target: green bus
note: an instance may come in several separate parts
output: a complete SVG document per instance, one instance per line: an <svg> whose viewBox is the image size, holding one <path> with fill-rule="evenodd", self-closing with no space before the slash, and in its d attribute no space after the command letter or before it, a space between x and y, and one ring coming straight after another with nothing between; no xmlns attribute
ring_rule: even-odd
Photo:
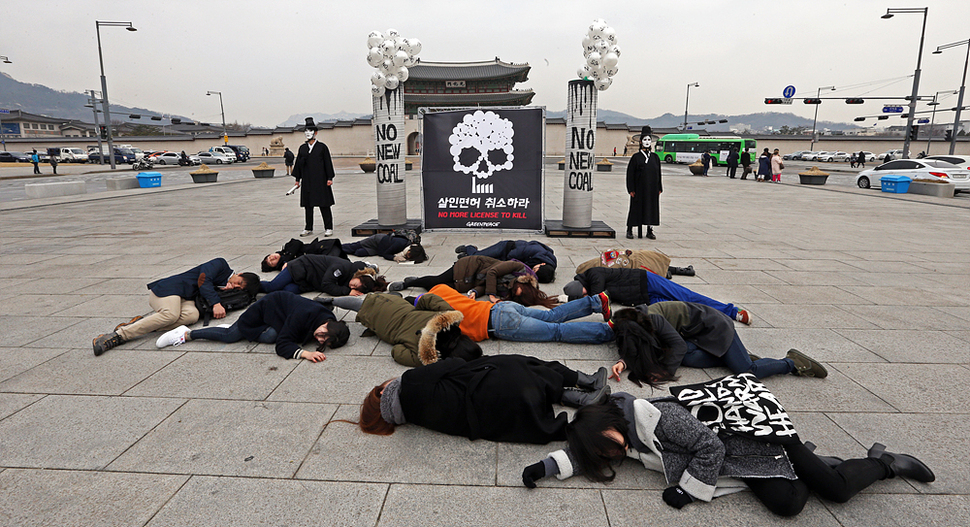
<svg viewBox="0 0 970 527"><path fill-rule="evenodd" d="M714 165L726 163L727 156L732 148L736 148L740 154L746 150L754 156L757 152L757 142L753 139L747 139L736 136L701 136L697 134L666 134L657 142L654 150L661 160L667 163L691 163L699 159L705 151L711 152Z"/></svg>

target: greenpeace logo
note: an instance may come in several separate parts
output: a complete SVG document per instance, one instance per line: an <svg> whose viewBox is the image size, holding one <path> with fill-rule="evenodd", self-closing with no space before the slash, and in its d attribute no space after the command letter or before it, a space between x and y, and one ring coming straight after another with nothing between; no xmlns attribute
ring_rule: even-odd
<svg viewBox="0 0 970 527"><path fill-rule="evenodd" d="M465 227L500 227L500 222L467 222Z"/></svg>

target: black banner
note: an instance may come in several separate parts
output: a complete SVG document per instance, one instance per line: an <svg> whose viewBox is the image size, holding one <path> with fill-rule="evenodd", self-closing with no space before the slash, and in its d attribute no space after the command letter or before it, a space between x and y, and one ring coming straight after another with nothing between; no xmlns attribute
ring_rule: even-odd
<svg viewBox="0 0 970 527"><path fill-rule="evenodd" d="M511 229L541 231L543 227L542 193L543 113L541 108L517 109L471 109L455 111L429 112L424 115L424 146L422 161L422 187L424 202L424 229Z"/></svg>

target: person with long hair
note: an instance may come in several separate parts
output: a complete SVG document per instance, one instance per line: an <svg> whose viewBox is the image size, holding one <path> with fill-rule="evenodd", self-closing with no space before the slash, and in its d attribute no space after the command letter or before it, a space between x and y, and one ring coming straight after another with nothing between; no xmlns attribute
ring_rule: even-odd
<svg viewBox="0 0 970 527"><path fill-rule="evenodd" d="M492 257L502 261L517 260L531 267L535 273L539 283L549 283L554 282L558 261L552 248L538 241L532 240L504 240L487 247L480 249L473 245L459 245L454 249L459 258L477 255Z"/></svg>
<svg viewBox="0 0 970 527"><path fill-rule="evenodd" d="M265 273L282 270L283 266L295 259L306 254L313 254L335 256L349 261L347 254L343 249L339 239L323 239L315 238L312 242L306 243L295 238L289 240L280 250L265 256L261 263L261 270Z"/></svg>
<svg viewBox="0 0 970 527"><path fill-rule="evenodd" d="M668 301L692 302L709 306L720 311L732 319L750 326L752 319L749 311L737 308L733 303L725 303L709 298L655 273L641 269L593 267L575 275L574 280L564 285L563 290L569 299L574 299L584 295L594 295L605 291L615 303L631 306Z"/></svg>
<svg viewBox="0 0 970 527"><path fill-rule="evenodd" d="M287 359L305 359L315 363L325 360L324 348L336 349L344 345L349 339L349 330L346 322L338 321L331 310L310 299L285 291L277 291L263 297L246 309L235 323L227 327L209 327L193 330L184 325L163 334L156 342L156 347L178 346L190 340L209 340L228 343L244 340L275 345L276 354ZM314 339L319 345L315 351L304 350L302 345Z"/></svg>
<svg viewBox="0 0 970 527"><path fill-rule="evenodd" d="M759 166L756 175L756 181L768 181L772 174L771 171L771 161L772 157L768 148L764 148L758 159Z"/></svg>
<svg viewBox="0 0 970 527"><path fill-rule="evenodd" d="M260 282L260 289L266 293L283 290L298 294L313 291L319 291L333 296L362 295L375 291L386 291L387 282L384 276L377 276L379 269L377 265L366 262L354 262L335 256L307 254L285 264L279 274L271 281Z"/></svg>
<svg viewBox="0 0 970 527"><path fill-rule="evenodd" d="M915 457L886 451L884 445L875 442L865 458L847 459L816 456L813 443L801 442L789 417L763 385L740 393L733 391L751 386L750 374L747 379L723 379L709 384L731 392L729 396L719 397L712 404L723 411L719 419L710 414L692 412L689 401L671 397L645 400L620 392L604 402L581 407L565 429L567 448L523 469L522 477L524 486L535 489L537 480L553 475L562 480L577 474L597 482L611 482L616 474L612 466L627 457L641 461L646 468L663 474L668 486L662 493L663 502L678 509L694 501L708 502L717 497L748 489L773 513L783 516L795 516L803 509L812 490L825 500L843 503L878 480L900 477L926 483L936 480L932 470ZM746 412L754 403L769 408L769 413ZM723 415L739 416L744 419L728 419Z"/></svg>
<svg viewBox="0 0 970 527"><path fill-rule="evenodd" d="M386 260L401 262L410 261L416 263L421 263L427 260L427 254L420 242L420 236L413 243L409 237L394 233L378 233L359 241L343 244L342 250L357 257L380 256Z"/></svg>
<svg viewBox="0 0 970 527"><path fill-rule="evenodd" d="M461 293L473 291L478 298L487 296L493 300L508 299L511 284L529 282L538 289L538 280L532 268L522 262L516 260L502 261L486 256L477 255L461 258L449 269L440 274L421 277L408 277L403 280L391 283L388 287L392 292L414 287L429 290L436 285L448 285Z"/></svg>
<svg viewBox="0 0 970 527"><path fill-rule="evenodd" d="M699 368L726 367L736 374L749 372L759 378L788 373L798 376L821 378L828 376L825 367L798 350L790 349L784 359L752 357L742 343L730 319L722 313L708 306L687 302L660 302L649 306L641 305L634 309L623 309L616 312L612 318L620 359L612 368L612 377L619 381L621 372L629 370L628 378L639 386L642 382L654 387L675 379L674 374L680 366Z"/></svg>
<svg viewBox="0 0 970 527"><path fill-rule="evenodd" d="M424 367L412 369L373 388L364 399L357 424L363 432L378 435L392 435L396 427L408 423L451 435L502 442L544 444L565 439L566 413L555 414L552 405L559 404L576 407L606 400L610 392L605 367L592 375L567 368L561 364L519 355L497 355L466 361L452 357Z"/></svg>

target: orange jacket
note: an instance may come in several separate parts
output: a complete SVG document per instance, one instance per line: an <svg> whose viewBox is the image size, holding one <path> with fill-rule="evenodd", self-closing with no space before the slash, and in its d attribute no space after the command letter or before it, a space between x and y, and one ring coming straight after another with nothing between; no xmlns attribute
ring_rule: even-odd
<svg viewBox="0 0 970 527"><path fill-rule="evenodd" d="M459 311L465 316L459 326L462 333L476 342L488 339L488 323L491 309L494 304L490 302L474 300L465 295L458 292L453 288L446 285L436 285L428 292L442 298L455 310Z"/></svg>

